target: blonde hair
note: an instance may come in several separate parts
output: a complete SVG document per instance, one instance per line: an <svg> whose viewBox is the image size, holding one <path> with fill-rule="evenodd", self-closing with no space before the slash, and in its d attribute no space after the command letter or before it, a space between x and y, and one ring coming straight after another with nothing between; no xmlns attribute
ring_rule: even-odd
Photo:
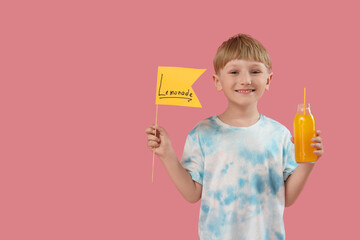
<svg viewBox="0 0 360 240"><path fill-rule="evenodd" d="M218 49L213 62L216 74L218 74L220 70L224 68L227 63L232 60L239 59L255 61L263 63L269 71L272 67L270 57L267 52L264 46L260 42L253 38L249 35L243 34L239 34L230 38L226 41L222 43L222 44Z"/></svg>

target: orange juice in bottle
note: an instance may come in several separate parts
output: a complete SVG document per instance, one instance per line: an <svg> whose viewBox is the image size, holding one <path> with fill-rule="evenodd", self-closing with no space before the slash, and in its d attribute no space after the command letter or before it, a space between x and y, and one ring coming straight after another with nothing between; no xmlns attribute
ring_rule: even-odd
<svg viewBox="0 0 360 240"><path fill-rule="evenodd" d="M315 163L318 157L314 154L315 148L311 147L311 143L312 143L311 139L316 136L316 124L315 119L311 112L310 108L310 104L298 104L297 113L294 120L294 128L295 154L295 158L297 162L310 162ZM305 105L305 110L304 108Z"/></svg>

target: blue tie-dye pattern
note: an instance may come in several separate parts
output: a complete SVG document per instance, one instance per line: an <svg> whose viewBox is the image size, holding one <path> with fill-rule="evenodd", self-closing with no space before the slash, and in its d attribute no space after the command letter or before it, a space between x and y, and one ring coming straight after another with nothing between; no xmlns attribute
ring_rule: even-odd
<svg viewBox="0 0 360 240"><path fill-rule="evenodd" d="M241 177L238 181L238 185L240 189L241 188L244 187L244 186L247 182L248 181L242 178Z"/></svg>
<svg viewBox="0 0 360 240"><path fill-rule="evenodd" d="M208 213L210 208L209 207L209 206L205 204L201 204L201 209L204 213Z"/></svg>
<svg viewBox="0 0 360 240"><path fill-rule="evenodd" d="M188 157L187 159L183 161L183 164L186 165L191 164L192 160L191 162L191 157Z"/></svg>
<svg viewBox="0 0 360 240"><path fill-rule="evenodd" d="M281 145L273 139L272 139L270 144L268 154L267 152L269 158L270 156L273 157L280 153L281 151L280 149Z"/></svg>
<svg viewBox="0 0 360 240"><path fill-rule="evenodd" d="M259 201L258 196L254 194L252 195L251 196L249 200L250 205L257 205Z"/></svg>
<svg viewBox="0 0 360 240"><path fill-rule="evenodd" d="M198 124L189 134L181 162L185 169L191 169L190 173L194 180L200 182L203 186L199 220L199 239L271 239L275 237L284 239L283 215L284 203L284 191L280 191L284 186L284 175L283 170L290 174L297 167L293 157L290 139L291 135L284 126L262 115L260 121L255 125L248 128L236 128L221 123L217 117L208 118Z"/></svg>
<svg viewBox="0 0 360 240"><path fill-rule="evenodd" d="M213 177L213 173L211 171L207 171L205 168L204 171L203 181L207 182L211 181L212 177Z"/></svg>
<svg viewBox="0 0 360 240"><path fill-rule="evenodd" d="M228 205L235 201L237 197L235 191L234 187L230 186L228 186L226 192L226 198L224 200L225 205Z"/></svg>
<svg viewBox="0 0 360 240"><path fill-rule="evenodd" d="M199 171L199 175L200 179L203 179L203 172L201 171Z"/></svg>
<svg viewBox="0 0 360 240"><path fill-rule="evenodd" d="M210 219L208 223L208 230L210 230L212 236L216 237L216 239L221 239L221 228L227 224L227 215L224 209L219 207L217 211L214 211L217 217Z"/></svg>
<svg viewBox="0 0 360 240"><path fill-rule="evenodd" d="M222 190L217 190L219 191L215 191L214 196L219 203L221 204L222 203L222 199L223 195Z"/></svg>
<svg viewBox="0 0 360 240"><path fill-rule="evenodd" d="M264 239L265 240L270 240L269 231L268 227L265 232Z"/></svg>
<svg viewBox="0 0 360 240"><path fill-rule="evenodd" d="M232 162L227 164L226 164L224 169L221 170L222 175L223 174L226 174L228 172L229 168L233 163Z"/></svg>
<svg viewBox="0 0 360 240"><path fill-rule="evenodd" d="M259 194L263 193L265 188L265 183L263 177L258 174L255 174L252 178L252 182L251 180L252 185L256 190Z"/></svg>
<svg viewBox="0 0 360 240"><path fill-rule="evenodd" d="M235 189L233 186L227 186L225 190L222 190L212 191L208 193L208 196L212 198L216 201L219 206L225 206L230 204L239 198L239 195L236 194Z"/></svg>
<svg viewBox="0 0 360 240"><path fill-rule="evenodd" d="M284 235L279 232L275 232L275 236L277 237L277 240L284 240L285 239Z"/></svg>
<svg viewBox="0 0 360 240"><path fill-rule="evenodd" d="M240 148L238 151L238 154L240 158L243 158L249 161L254 165L259 165L257 164L263 165L266 159L263 153L259 151L249 150L244 148Z"/></svg>
<svg viewBox="0 0 360 240"><path fill-rule="evenodd" d="M282 176L278 175L271 167L269 170L268 178L269 176L269 181L268 181L272 194L276 195L280 188L283 186L284 182Z"/></svg>

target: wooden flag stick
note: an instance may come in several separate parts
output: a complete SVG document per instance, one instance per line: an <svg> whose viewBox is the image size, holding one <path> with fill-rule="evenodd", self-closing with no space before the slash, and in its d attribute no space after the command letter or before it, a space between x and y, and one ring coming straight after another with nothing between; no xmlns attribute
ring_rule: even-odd
<svg viewBox="0 0 360 240"><path fill-rule="evenodd" d="M154 162L155 158L155 148L153 151L153 156L152 171L152 184L154 180L154 164L155 160ZM158 104L156 104L156 112L155 127L155 135L156 137L157 124L158 108Z"/></svg>

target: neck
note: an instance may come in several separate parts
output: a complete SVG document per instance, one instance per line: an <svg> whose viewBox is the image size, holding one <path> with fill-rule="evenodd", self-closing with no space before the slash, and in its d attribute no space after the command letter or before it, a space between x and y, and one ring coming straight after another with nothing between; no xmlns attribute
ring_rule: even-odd
<svg viewBox="0 0 360 240"><path fill-rule="evenodd" d="M239 106L234 106L229 104L225 112L218 116L222 121L232 126L243 127L247 127L252 125L256 123L259 119L260 115L257 108L257 103L252 106L245 106L247 107Z"/></svg>

